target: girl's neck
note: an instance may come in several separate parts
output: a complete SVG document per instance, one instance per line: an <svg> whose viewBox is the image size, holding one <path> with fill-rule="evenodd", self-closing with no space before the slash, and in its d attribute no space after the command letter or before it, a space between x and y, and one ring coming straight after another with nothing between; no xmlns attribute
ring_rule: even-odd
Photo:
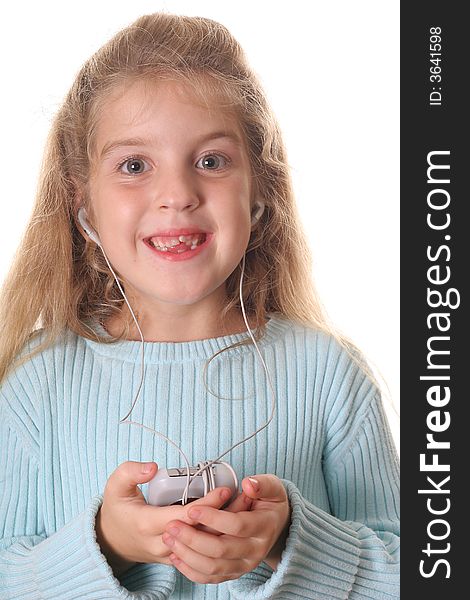
<svg viewBox="0 0 470 600"><path fill-rule="evenodd" d="M222 321L218 315L192 316L186 315L184 319L181 315L163 315L159 318L146 319L145 317L136 315L145 340L151 342L184 342L225 336L246 331L246 326L242 314L237 309L233 309ZM113 336L119 337L124 329L126 322L130 322L130 332L125 339L140 341L140 335L135 324L127 311L116 317L111 318L103 324L108 333ZM256 326L251 318L248 321L252 329Z"/></svg>

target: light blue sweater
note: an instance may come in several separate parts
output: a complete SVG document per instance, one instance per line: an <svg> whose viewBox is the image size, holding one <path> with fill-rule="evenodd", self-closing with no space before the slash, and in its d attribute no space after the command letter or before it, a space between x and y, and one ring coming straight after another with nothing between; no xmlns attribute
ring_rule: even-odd
<svg viewBox="0 0 470 600"><path fill-rule="evenodd" d="M151 564L135 566L117 580L95 541L94 522L107 478L118 465L126 460L155 461L163 468L182 465L178 452L163 440L140 428L118 423L128 411L140 379L140 342L101 344L68 333L53 346L25 363L6 379L0 391L0 598L28 599L231 599L398 599L398 462L377 390L350 357L331 337L273 315L267 324L266 334L259 344L274 383L278 408L271 426L226 457L240 477L271 472L283 479L292 508L292 521L286 548L275 573L264 563L241 579L217 585L192 584L171 567ZM262 425L270 414L271 398L264 371L252 345L229 350L213 360L208 370L208 387L221 397L245 400L219 399L208 393L203 382L203 364L220 349L247 337L247 333L184 343L147 343L145 350L145 386L131 418L162 432L183 447L192 463L212 458Z"/></svg>

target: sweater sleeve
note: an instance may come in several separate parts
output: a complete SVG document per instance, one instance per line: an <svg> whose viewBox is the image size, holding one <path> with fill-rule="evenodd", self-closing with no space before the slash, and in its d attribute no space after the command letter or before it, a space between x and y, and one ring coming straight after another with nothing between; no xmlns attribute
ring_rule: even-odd
<svg viewBox="0 0 470 600"><path fill-rule="evenodd" d="M309 503L292 482L284 481L292 509L291 525L285 549L275 572L263 563L252 572L231 583L232 597L239 599L250 600L296 598L321 600L334 599L362 600L399 598L399 525L398 502L398 460L379 397L375 397L366 412L358 418L357 426L350 429L350 433L339 446L325 456L323 466L332 515Z"/></svg>
<svg viewBox="0 0 470 600"><path fill-rule="evenodd" d="M106 598L162 600L169 597L174 587L175 577L174 570L164 565L143 565L137 573L138 567L129 570L123 577L122 583L115 578L96 541L95 530L95 516L101 504L101 497L97 496L91 500L85 510L51 535L46 536L40 487L38 454L39 434L32 418L25 406L27 402L16 404L17 410L10 409L6 396L0 394L0 594L3 599L28 600L93 598L102 600Z"/></svg>

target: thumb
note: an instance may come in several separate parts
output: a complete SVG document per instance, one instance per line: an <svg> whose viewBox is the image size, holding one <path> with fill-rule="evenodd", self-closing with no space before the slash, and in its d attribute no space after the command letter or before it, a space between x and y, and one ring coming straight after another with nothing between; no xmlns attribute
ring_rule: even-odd
<svg viewBox="0 0 470 600"><path fill-rule="evenodd" d="M286 500L287 496L284 486L278 477L270 474L263 474L245 478L242 482L242 488L244 493L250 498L281 502Z"/></svg>
<svg viewBox="0 0 470 600"><path fill-rule="evenodd" d="M152 462L144 463L132 461L127 461L118 466L116 470L111 475L108 480L106 488L106 492L116 497L127 497L136 495L141 496L142 494L137 485L150 481L155 475L158 469L157 463Z"/></svg>

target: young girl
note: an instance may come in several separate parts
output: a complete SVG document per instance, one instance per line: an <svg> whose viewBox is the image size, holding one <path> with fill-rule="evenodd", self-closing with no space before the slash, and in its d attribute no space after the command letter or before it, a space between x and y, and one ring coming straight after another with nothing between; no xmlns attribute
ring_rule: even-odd
<svg viewBox="0 0 470 600"><path fill-rule="evenodd" d="M238 44L223 26L206 19L157 14L143 17L114 37L84 65L56 118L49 141L36 206L1 299L0 381L0 515L0 586L2 598L280 598L398 598L398 478L397 459L376 386L357 350L330 332L310 284L310 258L296 214L285 153L278 126ZM146 503L146 485L160 469L181 466L179 446L192 464L216 458L235 445L226 457L242 483L238 494L222 486L189 504L159 507Z"/></svg>

